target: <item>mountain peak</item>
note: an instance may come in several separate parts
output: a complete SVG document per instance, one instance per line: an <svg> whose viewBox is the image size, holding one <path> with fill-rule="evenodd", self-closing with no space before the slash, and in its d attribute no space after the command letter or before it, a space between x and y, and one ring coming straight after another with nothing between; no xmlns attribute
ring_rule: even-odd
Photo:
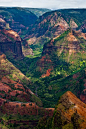
<svg viewBox="0 0 86 129"><path fill-rule="evenodd" d="M63 95L62 95L61 99L60 99L55 111L53 117L51 119L51 126L50 123L47 122L47 125L50 125L51 128L59 128L57 127L61 128L68 129L70 128L73 129L77 128L75 129L83 129L84 126L84 129L86 128L86 104L85 104L78 99L72 92L68 91ZM41 125L40 123L39 126Z"/></svg>
<svg viewBox="0 0 86 129"><path fill-rule="evenodd" d="M81 101L79 101L81 100L77 98L71 91L67 91L66 93L62 95L61 100L60 98L59 103L62 103L63 105L66 104L69 105L67 104L73 105L71 104L78 105L82 106L86 108L86 104L85 104ZM66 106L67 105L65 105L65 106Z"/></svg>
<svg viewBox="0 0 86 129"><path fill-rule="evenodd" d="M86 104L84 103L73 94L72 92L68 91L63 95L62 94L61 100L60 98L57 110L61 110L61 111L65 112L65 117L66 115L67 119L71 120L71 117L76 111L77 113L81 118L81 119L84 118L86 119Z"/></svg>

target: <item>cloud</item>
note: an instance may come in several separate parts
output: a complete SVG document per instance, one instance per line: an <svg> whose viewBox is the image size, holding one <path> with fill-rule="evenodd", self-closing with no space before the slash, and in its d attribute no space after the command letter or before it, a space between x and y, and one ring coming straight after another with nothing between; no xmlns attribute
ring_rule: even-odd
<svg viewBox="0 0 86 129"><path fill-rule="evenodd" d="M14 0L0 0L0 4L1 2L6 3L4 2L8 3L6 2L12 2Z"/></svg>
<svg viewBox="0 0 86 129"><path fill-rule="evenodd" d="M3 6L20 6L18 7L22 6L20 7L25 7L40 8L49 8L53 9L68 8L86 8L86 1L84 0L0 0L0 5Z"/></svg>

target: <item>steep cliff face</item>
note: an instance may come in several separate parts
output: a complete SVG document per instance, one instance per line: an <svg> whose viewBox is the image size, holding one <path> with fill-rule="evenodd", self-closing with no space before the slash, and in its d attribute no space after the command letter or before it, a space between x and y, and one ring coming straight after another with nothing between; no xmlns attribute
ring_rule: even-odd
<svg viewBox="0 0 86 129"><path fill-rule="evenodd" d="M26 40L22 40L21 45L22 43L22 52L25 57L29 55L34 55L33 51L28 44Z"/></svg>
<svg viewBox="0 0 86 129"><path fill-rule="evenodd" d="M9 53L9 52L13 53L14 57L22 57L23 56L22 51L21 43L21 39L18 34L14 31L13 30L9 30L1 29L0 32L0 38L1 36L0 41L0 51L4 53Z"/></svg>

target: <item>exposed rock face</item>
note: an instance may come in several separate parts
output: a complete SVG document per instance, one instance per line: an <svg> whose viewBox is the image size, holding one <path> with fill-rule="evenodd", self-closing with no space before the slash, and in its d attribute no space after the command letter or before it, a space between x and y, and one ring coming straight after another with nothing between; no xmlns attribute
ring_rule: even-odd
<svg viewBox="0 0 86 129"><path fill-rule="evenodd" d="M1 36L0 41L0 51L4 53L8 52L12 52L15 56L16 57L22 57L22 50L21 43L21 39L18 34L14 31L12 30L7 30L3 29L1 30L0 31L0 38Z"/></svg>
<svg viewBox="0 0 86 129"><path fill-rule="evenodd" d="M32 28L29 29L31 30L27 29L29 30L27 36L26 34L26 39L30 39L28 41L29 44L34 44L39 43L40 45L40 41L42 45L43 44L48 40L48 42L50 38L54 38L59 36L60 35L70 27L71 28L74 30L76 30L78 27L78 23L82 24L82 22L78 20L80 19L78 18L77 17L77 12L80 16L81 18L81 11L79 10L78 9L76 14L71 12L75 12L75 10L58 10L60 11L55 11L47 13L41 16L32 27Z"/></svg>
<svg viewBox="0 0 86 129"><path fill-rule="evenodd" d="M20 83L12 80L4 76L5 77L2 77L0 84L0 92L1 90L2 94L0 94L3 98L3 94L5 98L6 95L6 99L9 99L10 100L12 96L16 96L17 94L17 99L21 100L22 102L23 100L23 99L27 101L30 101L30 95L26 93L24 86ZM5 94L2 93L5 92ZM21 95L22 97L23 98L20 97ZM26 98L27 95L27 100Z"/></svg>
<svg viewBox="0 0 86 129"><path fill-rule="evenodd" d="M30 32L30 35L28 36L29 40L28 39L28 44L34 44L42 42L40 43L43 44L48 40L51 39L52 36L53 38L58 36L60 35L69 28L69 25L68 24L61 15L55 12L53 14L49 14L48 16L43 15L40 19L39 18L36 24L35 24Z"/></svg>
<svg viewBox="0 0 86 129"><path fill-rule="evenodd" d="M86 128L86 104L85 104L76 97L75 95L68 91L69 92L67 92L63 95L59 101L59 102L58 106L57 111L62 111L61 114L61 118L64 119L64 118L69 121L70 121L71 124L72 122L74 127L76 122L77 124L76 123L77 127L78 128L83 129L81 128ZM77 120L73 121L74 114L76 114L78 116ZM83 120L83 122L82 122L78 122L80 121L81 118L81 121Z"/></svg>
<svg viewBox="0 0 86 129"><path fill-rule="evenodd" d="M1 28L5 28L6 27L6 23L4 19L0 18L0 26Z"/></svg>
<svg viewBox="0 0 86 129"><path fill-rule="evenodd" d="M71 33L69 33L67 37L67 39L69 42L78 41L76 37Z"/></svg>
<svg viewBox="0 0 86 129"><path fill-rule="evenodd" d="M75 129L73 128L80 129L85 129L86 127L86 104L85 104L78 99L72 92L69 91L67 92L63 95L62 96L58 103L58 104L54 113L53 117L49 119L49 123L47 120L44 126L43 124L43 126L49 129L52 128L62 128L66 129L66 128L70 129L68 128ZM43 118L42 121L40 120L39 124L38 125L38 129L39 129L42 123L41 122L43 122Z"/></svg>
<svg viewBox="0 0 86 129"><path fill-rule="evenodd" d="M33 51L29 46L27 41L22 40L22 52L24 56L33 55L34 55Z"/></svg>
<svg viewBox="0 0 86 129"><path fill-rule="evenodd" d="M59 54L63 53L62 52L61 50L65 51L64 50L64 49L69 51L69 55L73 53L74 53L78 52L81 48L80 47L80 42L77 37L76 39L77 35L79 37L83 37L85 40L86 38L83 33L77 33L76 31L72 31L69 33L68 34L65 38L64 36L64 41L63 42L60 46L58 45L52 46L51 42L50 45L53 47L51 48L57 49L57 52L59 48L60 49L60 53ZM53 41L53 45L54 43L56 41ZM76 36L76 37L75 38L75 36ZM49 45L49 47L50 47L50 46Z"/></svg>
<svg viewBox="0 0 86 129"><path fill-rule="evenodd" d="M73 30L74 29L78 28L78 25L74 22L75 21L71 19L70 22L70 26Z"/></svg>

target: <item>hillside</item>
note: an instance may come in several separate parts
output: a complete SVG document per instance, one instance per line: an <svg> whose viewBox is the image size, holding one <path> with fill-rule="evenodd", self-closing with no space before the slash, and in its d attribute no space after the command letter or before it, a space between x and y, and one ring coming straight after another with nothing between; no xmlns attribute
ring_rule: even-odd
<svg viewBox="0 0 86 129"><path fill-rule="evenodd" d="M84 85L85 74L86 60L85 45L86 43L85 38L86 40L85 34L78 31L71 30L69 29L59 37L55 39L51 40L47 43L45 44L43 50L42 55L40 58L33 60L35 61L31 63L29 68L31 68L27 71L27 75L30 76L32 76L36 80L35 82L33 78L33 86L30 86L32 91L36 91L34 92L40 97L42 101L44 106L50 107L54 107L57 100L63 93L69 90L73 92L77 97L82 98L81 100L84 102L86 102L85 90Z"/></svg>
<svg viewBox="0 0 86 129"><path fill-rule="evenodd" d="M66 83L67 77L66 79L67 75L69 78L71 74L77 73L77 70L80 70L85 67L86 60L85 57L86 55L85 50L86 45L85 43L86 37L85 33L83 33L74 29L74 24L76 29L76 24L72 21L71 20L72 28L73 29L69 29L70 25L69 27L68 20L67 22L62 19L64 18L60 18L60 19L61 20L54 24L56 25L57 23L57 26L63 24L65 29L61 28L60 27L58 32L62 31L61 32L59 36L56 36L44 44L43 51L41 57L37 57L35 58L34 54L31 49L32 58L28 58L29 52L24 54L27 54L27 57L24 58L19 60L14 60L12 57L10 61L12 61L18 69L19 68L27 77L31 78L31 79L34 83L30 85L31 90L37 94L42 100L45 107L54 107L57 100L65 91L70 90L78 96L84 102L86 101L85 98L85 92L81 93L84 89L84 85L83 84L78 86L78 90L77 88L76 82L75 80L73 87L71 89L71 83L69 83L69 89L67 86L68 80ZM29 46L28 45L26 41L23 41L26 43L23 45L27 44L25 47ZM52 12L46 14L48 14L56 13L56 11ZM73 14L74 16L72 17L76 17L75 12ZM62 91L60 92L58 92L54 90ZM64 11L65 16L66 16L66 12ZM80 77L82 76L81 71L80 75ZM60 14L58 12L59 18L60 16ZM66 85L64 86L63 84L65 83ZM61 9L61 13L63 13L62 11ZM70 10L68 11L72 11L74 10ZM53 98L52 100L51 102L51 98ZM77 10L80 11L81 13L81 10ZM45 14L43 15L44 17L45 15ZM46 15L47 18L48 15ZM68 15L71 13L67 14ZM9 60L9 55L8 58ZM64 80L65 78L65 82ZM56 86L57 84L57 88ZM75 88L74 87L75 84ZM42 85L42 89L41 87ZM40 91L41 89L41 93Z"/></svg>
<svg viewBox="0 0 86 129"><path fill-rule="evenodd" d="M4 55L0 55L0 123L0 128L5 128L7 129L16 127L18 129L23 128L27 129L34 128L37 124L40 118L44 116L48 116L48 117L53 115L54 109L55 108L47 108L47 109L42 107L42 102L39 97L36 96L29 88L30 83L31 83L29 79L14 66L13 65L12 63L7 60L5 55L3 54Z"/></svg>
<svg viewBox="0 0 86 129"><path fill-rule="evenodd" d="M34 127L33 122L36 126L40 117L47 115L48 116L52 116L54 109L44 109L42 106L42 102L39 97L36 96L29 88L30 83L31 83L29 79L15 67L12 63L7 60L5 55L4 54L0 55L0 123L0 128L4 128L8 129L12 127L21 128L27 128Z"/></svg>
<svg viewBox="0 0 86 129"><path fill-rule="evenodd" d="M32 76L34 77L37 71L39 73L38 77L44 77L48 76L52 73L53 75L58 74L58 73L64 75L62 76L67 76L71 73L77 71L75 70L79 70L82 66L85 66L86 58L85 59L86 55L85 51L86 47L86 38L85 33L79 32L80 31L76 31L69 29L62 34L62 35L57 38L54 38L49 41L50 42L45 43L43 49L41 57L34 61L34 59L31 65L30 63L30 69L26 72L29 74L31 70L32 72ZM33 68L33 72L32 70Z"/></svg>
<svg viewBox="0 0 86 129"><path fill-rule="evenodd" d="M39 129L41 128L48 129L46 128L51 129L56 129L54 128L61 129L70 129L68 128L75 129L73 128L80 129L85 129L86 127L86 104L85 104L79 100L76 96L69 91L67 92L62 96L61 97L59 101L58 100L58 105L56 105L56 107L55 111L53 115L53 117L52 117L47 120L47 118L43 118L40 120L37 128Z"/></svg>
<svg viewBox="0 0 86 129"><path fill-rule="evenodd" d="M28 58L24 58L26 59L22 60L26 62L27 69L25 70L25 67L23 63L21 67L18 67L22 70L24 70L23 72L25 72L26 76L31 77L31 79L33 82L34 83L30 85L31 90L37 95L41 98L44 107L54 107L57 101L61 95L65 92L69 90L71 91L79 98L84 102L86 102L85 90L84 89L85 69L84 69L86 65L86 55L85 51L86 39L85 33L84 33L70 29L69 29L62 34L62 35L57 38L54 38L52 39L44 45L43 51L41 57L36 58L32 58L28 60ZM22 69L23 67L24 66L24 69ZM28 66L29 63L29 68ZM73 77L75 76L76 78Z"/></svg>
<svg viewBox="0 0 86 129"><path fill-rule="evenodd" d="M44 44L45 43L51 39L51 38L58 37L60 35L70 27L75 30L76 29L80 28L80 27L86 19L86 9L64 9L60 10L48 12L44 14L40 17L37 20L33 26L28 29L28 32L26 36L25 35L25 39L27 39L29 45L33 46L37 47L36 48L34 48L39 50Z"/></svg>
<svg viewBox="0 0 86 129"><path fill-rule="evenodd" d="M80 70L73 73L66 77L63 77L62 74L58 74L53 76L54 75L50 75L50 76L45 78L41 78L37 80L32 84L29 86L31 90L35 92L35 94L37 94L41 99L43 103L43 106L46 107L55 107L55 106L61 95L63 95L65 92L70 90L73 93L80 99L84 102L86 103L86 97L85 93L86 89L85 85L86 71L85 73L86 69L85 68L81 68Z"/></svg>
<svg viewBox="0 0 86 129"><path fill-rule="evenodd" d="M24 9L25 8L14 7L10 8L12 7L0 7L0 18L1 18L6 21L8 27L9 25L10 27L10 28L17 32L22 38L24 34L25 35L27 30L30 25L34 23L37 19L37 16L28 10Z"/></svg>
<svg viewBox="0 0 86 129"><path fill-rule="evenodd" d="M21 72L21 71L16 68L12 63L8 61L5 54L0 54L0 69L1 75L0 73L1 79L4 75L5 76L9 77L15 80L16 81L22 80L21 81L23 82L25 79L28 83L29 79L22 73Z"/></svg>

